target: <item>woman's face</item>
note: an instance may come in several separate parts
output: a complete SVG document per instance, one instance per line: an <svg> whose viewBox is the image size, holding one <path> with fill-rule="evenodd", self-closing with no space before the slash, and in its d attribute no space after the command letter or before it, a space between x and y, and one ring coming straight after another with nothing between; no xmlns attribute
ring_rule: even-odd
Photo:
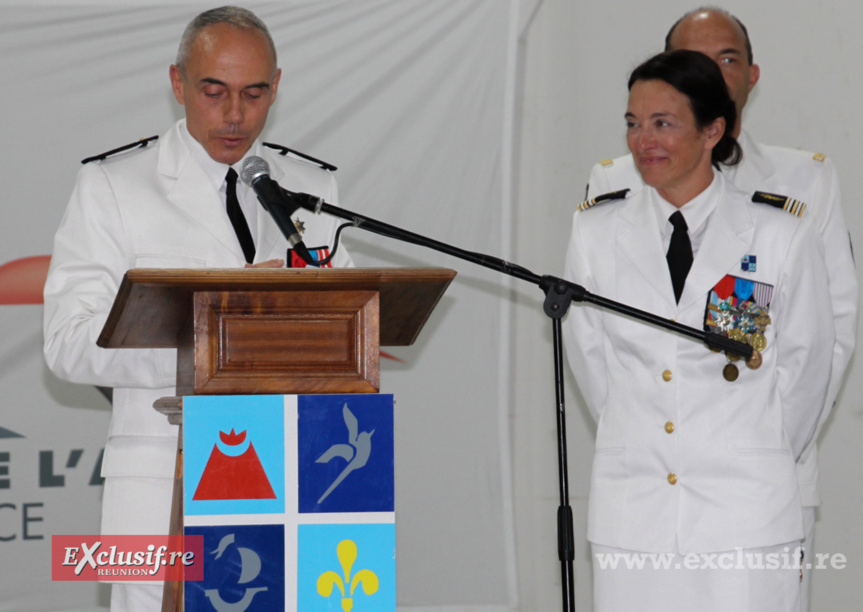
<svg viewBox="0 0 863 612"><path fill-rule="evenodd" d="M667 83L660 80L638 80L631 87L626 115L628 146L644 182L657 189L661 196L674 205L680 207L706 189L712 180L711 153L724 132L724 118L717 119L710 125L700 128L696 124L689 98Z"/></svg>

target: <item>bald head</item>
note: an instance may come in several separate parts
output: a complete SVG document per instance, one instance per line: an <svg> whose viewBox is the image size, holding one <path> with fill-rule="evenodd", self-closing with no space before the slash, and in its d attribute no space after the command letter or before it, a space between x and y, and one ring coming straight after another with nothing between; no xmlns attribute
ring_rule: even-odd
<svg viewBox="0 0 863 612"><path fill-rule="evenodd" d="M277 56L275 44L265 23L252 12L243 8L232 6L224 6L219 8L208 10L196 16L187 26L182 36L175 64L184 71L192 48L201 32L210 27L221 24L229 25L240 29L257 31L263 36L271 54L274 68L277 64Z"/></svg>
<svg viewBox="0 0 863 612"><path fill-rule="evenodd" d="M719 65L731 96L737 108L738 122L731 134L736 137L739 135L743 109L748 99L749 93L758 81L760 74L759 66L752 64L752 51L747 31L740 21L725 11L714 8L702 8L686 14L672 27L666 38L666 50L687 49L704 53Z"/></svg>
<svg viewBox="0 0 863 612"><path fill-rule="evenodd" d="M753 62L753 54L752 47L748 32L744 24L736 17L730 13L717 7L701 7L685 14L679 19L674 24L669 30L666 36L665 43L665 50L668 51L673 49L671 41L672 36L679 25L685 21L698 21L708 19L712 17L723 16L734 22L743 38L747 59L750 66Z"/></svg>

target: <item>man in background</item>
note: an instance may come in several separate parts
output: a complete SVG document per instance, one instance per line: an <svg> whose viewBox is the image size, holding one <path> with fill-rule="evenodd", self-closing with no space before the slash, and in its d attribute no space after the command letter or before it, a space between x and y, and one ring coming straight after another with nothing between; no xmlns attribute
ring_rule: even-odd
<svg viewBox="0 0 863 612"><path fill-rule="evenodd" d="M259 212L254 191L236 179L246 158L258 155L270 164L270 176L288 190L315 194L330 202L338 202L335 177L316 163L276 153L258 142L281 81L275 46L265 24L251 12L237 7L224 7L199 14L184 31L176 61L169 71L174 98L185 108L185 117L154 143L112 156L105 154L82 168L57 235L45 292L44 347L47 364L58 376L77 383L113 387L113 411L103 463L104 488L102 533L114 535L164 535L168 534L178 430L152 408L157 398L176 395L176 351L172 349L105 350L95 346L124 274L129 268L281 267L297 260L287 240L268 216ZM161 609L162 583L113 584L111 611L149 611ZM333 248L337 221L300 212L293 217L305 243L327 255ZM332 260L335 266L352 266L349 256L341 249Z"/></svg>
<svg viewBox="0 0 863 612"><path fill-rule="evenodd" d="M742 127L743 111L750 93L760 78L760 67L753 63L752 47L746 28L737 18L719 8L704 7L687 13L673 25L666 36L665 50L684 49L702 52L719 65L738 113L738 120L731 133L738 141L743 151L743 162L735 167L721 166L722 173L744 192L766 191L782 196L777 202L788 210L799 210L800 203L806 204L803 214L813 216L822 239L828 271L835 335L831 379L826 401L814 436L797 461L797 468L805 530L801 602L808 608L811 573L805 566L815 558L812 549L816 508L819 504L817 437L837 397L856 342L857 281L851 246L842 208L838 177L834 164L822 154L765 145L758 142ZM590 175L587 194L587 201L624 189L640 189L643 184L630 154L613 160L605 160L594 166Z"/></svg>

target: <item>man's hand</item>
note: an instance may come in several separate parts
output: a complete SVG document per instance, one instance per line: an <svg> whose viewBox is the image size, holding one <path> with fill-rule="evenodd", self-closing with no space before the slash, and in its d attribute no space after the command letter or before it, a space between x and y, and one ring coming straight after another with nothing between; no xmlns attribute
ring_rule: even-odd
<svg viewBox="0 0 863 612"><path fill-rule="evenodd" d="M253 264L245 264L245 268L280 268L284 267L285 263L284 259L273 259Z"/></svg>

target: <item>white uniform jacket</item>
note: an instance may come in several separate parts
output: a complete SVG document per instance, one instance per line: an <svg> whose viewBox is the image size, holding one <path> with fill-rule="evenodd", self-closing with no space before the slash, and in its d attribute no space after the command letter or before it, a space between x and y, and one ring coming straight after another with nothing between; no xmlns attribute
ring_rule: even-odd
<svg viewBox="0 0 863 612"><path fill-rule="evenodd" d="M659 197L651 187L632 192L623 200L604 203L575 214L566 263L566 278L596 294L702 330L709 292L726 274L772 285L773 292L762 367L753 371L739 361L740 377L732 383L722 377L727 357L697 341L591 305L572 305L563 328L567 351L578 385L598 425L589 504L588 539L594 543L625 549L652 552L711 552L776 545L803 537L802 512L794 463L815 430L828 385L833 343L830 303L821 244L810 222L762 204L756 204L717 173L720 200L710 218L680 300L676 305L655 213L648 198ZM740 262L745 255L757 255L757 272L742 272Z"/></svg>
<svg viewBox="0 0 863 612"><path fill-rule="evenodd" d="M132 268L240 268L246 262L220 196L190 152L179 130L185 129L182 120L153 145L82 167L57 235L45 290L44 349L48 365L59 377L79 383L114 387L113 410L102 470L104 477L173 477L178 429L153 409L153 402L160 397L175 395L176 357L175 349L103 349L95 346L125 271ZM269 162L271 177L288 190L317 194L330 203L337 203L337 189L334 175L312 164L286 157L256 143L251 152ZM256 262L285 257L289 244L266 212L259 208L256 231ZM305 223L304 243L309 247L332 247L338 220L301 211L293 215ZM333 266L352 266L349 255L339 247Z"/></svg>
<svg viewBox="0 0 863 612"><path fill-rule="evenodd" d="M812 216L823 241L829 281L836 341L834 347L831 381L818 430L827 418L839 392L855 346L857 328L858 284L851 245L842 207L838 174L832 160L822 155L799 150L759 144L745 130L740 133L739 142L744 153L743 161L735 167L722 167L723 174L741 190L750 194L756 191L764 191L789 197L807 204L803 216ZM643 183L630 154L596 164L590 174L587 199L626 188L639 189ZM798 475L804 507L820 505L816 435L798 463Z"/></svg>

